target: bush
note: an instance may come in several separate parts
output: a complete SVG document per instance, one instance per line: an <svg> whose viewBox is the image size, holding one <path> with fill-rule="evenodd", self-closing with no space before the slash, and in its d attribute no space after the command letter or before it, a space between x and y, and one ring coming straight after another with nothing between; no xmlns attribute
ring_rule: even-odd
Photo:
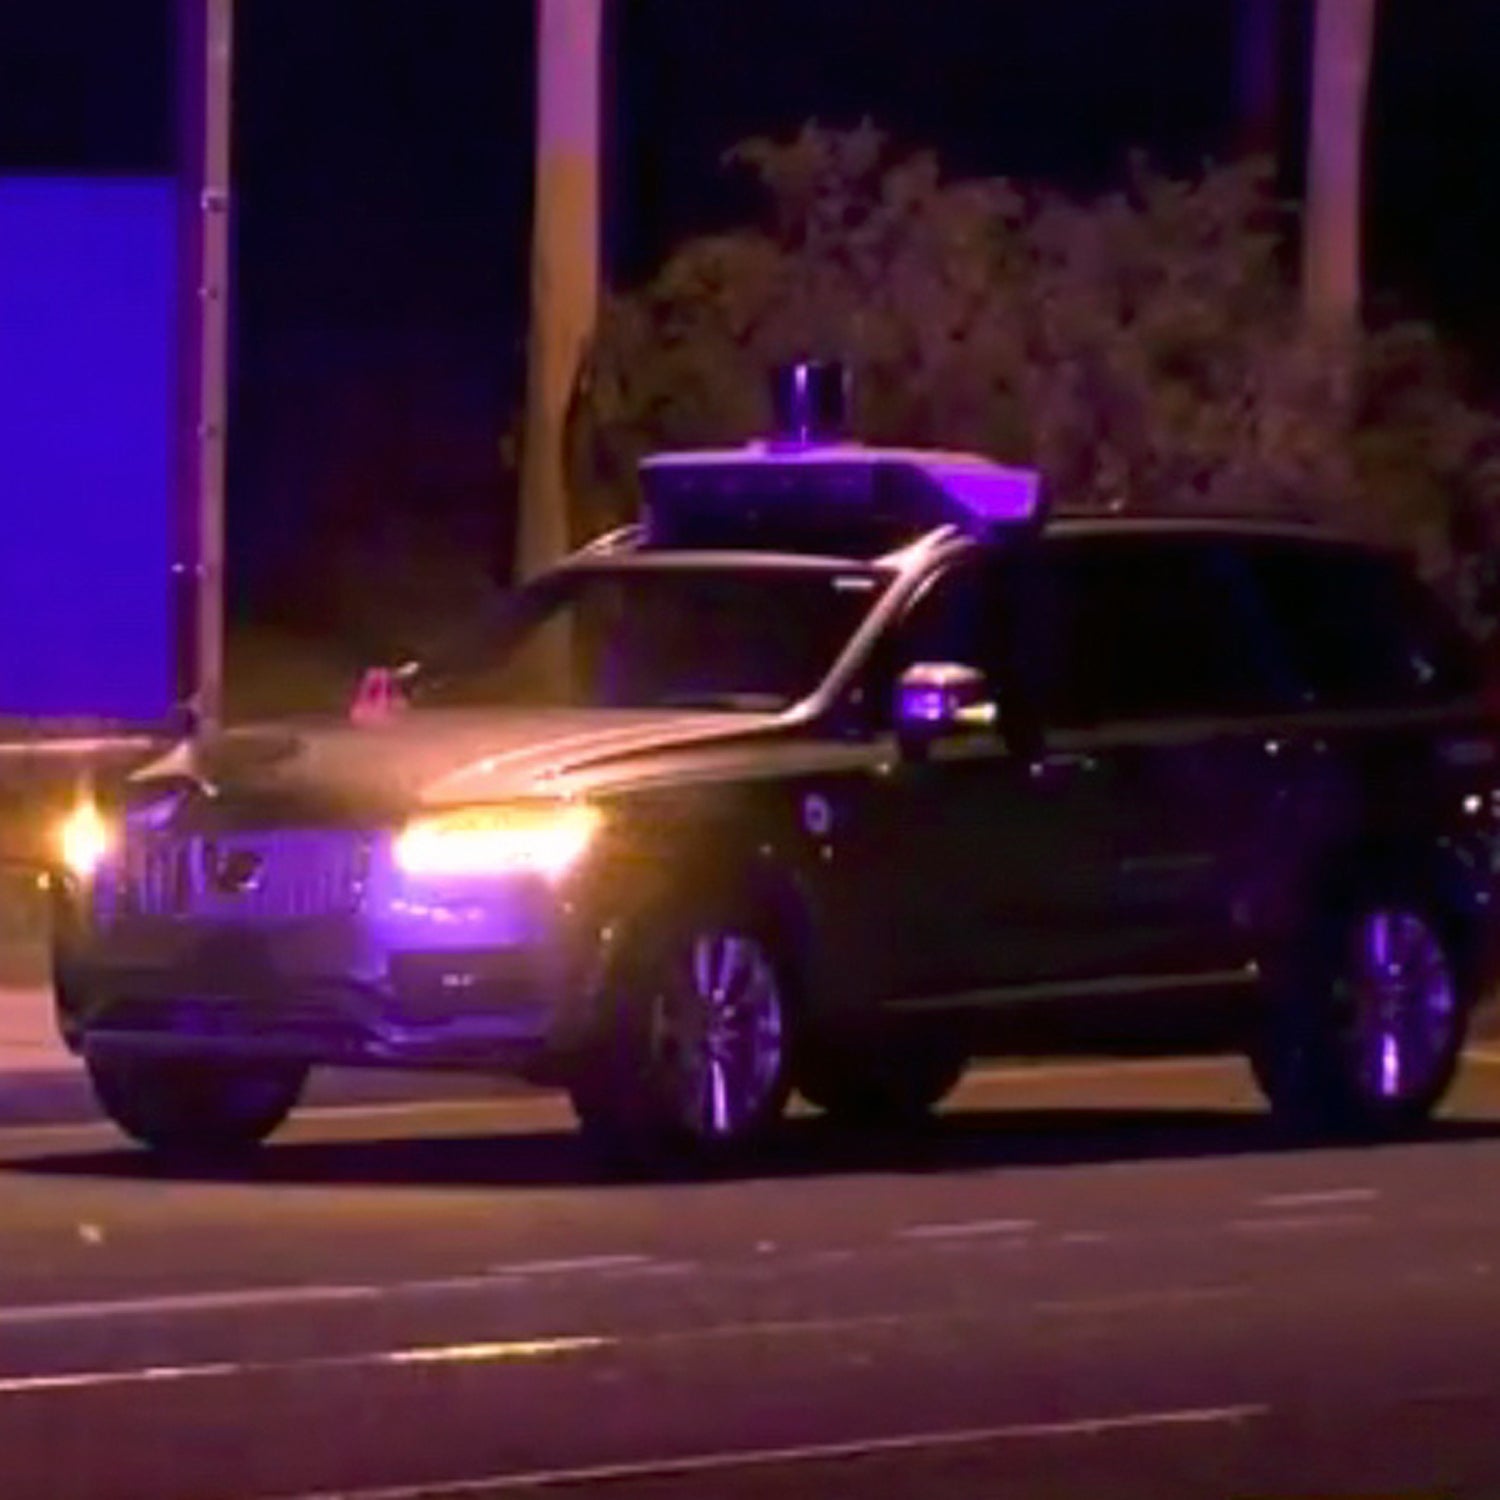
<svg viewBox="0 0 1500 1500"><path fill-rule="evenodd" d="M948 180L931 153L900 153L873 127L840 132L809 125L791 142L751 141L730 157L757 177L765 205L758 224L685 242L646 285L609 301L575 407L571 443L576 535L587 535L636 513L636 461L655 447L741 441L766 429L768 376L774 365L799 356L842 357L856 370L857 433L868 440L956 445L1042 468L1056 504L1082 510L1251 512L1313 516L1410 542L1457 580L1488 547L1500 491L1500 431L1493 417L1462 400L1432 331L1414 324L1363 334L1353 348L1321 342L1305 328L1287 266L1285 216L1259 163L1210 168L1192 181L1169 180L1136 161L1123 188L1090 202L999 181Z"/></svg>

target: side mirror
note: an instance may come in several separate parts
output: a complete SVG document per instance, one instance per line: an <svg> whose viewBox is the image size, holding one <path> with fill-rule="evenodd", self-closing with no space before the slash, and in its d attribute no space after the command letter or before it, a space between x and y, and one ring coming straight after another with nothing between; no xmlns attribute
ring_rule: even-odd
<svg viewBox="0 0 1500 1500"><path fill-rule="evenodd" d="M898 680L894 715L897 738L906 752L920 757L938 740L993 730L998 722L998 709L983 673L974 667L950 663L916 663L906 669Z"/></svg>

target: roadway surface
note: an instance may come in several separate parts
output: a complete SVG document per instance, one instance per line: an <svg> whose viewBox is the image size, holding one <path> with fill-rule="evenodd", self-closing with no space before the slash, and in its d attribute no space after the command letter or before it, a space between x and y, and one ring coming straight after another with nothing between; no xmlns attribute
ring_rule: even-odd
<svg viewBox="0 0 1500 1500"><path fill-rule="evenodd" d="M855 1142L810 1119L795 1122L762 1169L739 1180L622 1184L596 1179L573 1145L561 1105L546 1096L369 1107L305 1114L255 1165L235 1175L168 1175L91 1124L0 1130L0 1495L6 1500L244 1500L307 1495L681 1497L965 1496L1500 1495L1500 1052L1469 1066L1450 1118L1420 1141L1362 1149L1294 1150L1268 1133L1240 1069L1222 1063L1042 1070L974 1078L938 1129L918 1142Z"/></svg>

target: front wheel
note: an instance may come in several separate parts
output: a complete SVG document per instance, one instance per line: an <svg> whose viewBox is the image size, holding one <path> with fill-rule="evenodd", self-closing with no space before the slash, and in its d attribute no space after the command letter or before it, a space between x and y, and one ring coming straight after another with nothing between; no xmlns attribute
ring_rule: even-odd
<svg viewBox="0 0 1500 1500"><path fill-rule="evenodd" d="M603 1033L569 1090L587 1140L608 1159L644 1165L737 1153L760 1141L781 1116L789 1090L788 1069L792 1021L787 970L771 940L755 922L725 914L677 924L649 939L626 966L603 1018Z"/></svg>
<svg viewBox="0 0 1500 1500"><path fill-rule="evenodd" d="M308 1070L298 1064L245 1064L181 1058L152 1058L107 1054L89 1054L87 1065L95 1096L106 1115L126 1134L153 1151L176 1155L221 1155L249 1150L261 1144L281 1125L299 1101Z"/></svg>
<svg viewBox="0 0 1500 1500"><path fill-rule="evenodd" d="M1420 901L1395 895L1359 903L1324 925L1298 980L1291 985L1250 1057L1253 1071L1275 1114L1293 1125L1356 1134L1382 1134L1414 1128L1430 1118L1449 1090L1462 1052L1472 1003L1460 950L1449 927Z"/></svg>

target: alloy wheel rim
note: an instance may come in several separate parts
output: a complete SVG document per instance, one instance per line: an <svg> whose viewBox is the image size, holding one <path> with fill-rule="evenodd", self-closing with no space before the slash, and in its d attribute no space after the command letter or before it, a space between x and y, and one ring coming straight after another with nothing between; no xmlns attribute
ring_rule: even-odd
<svg viewBox="0 0 1500 1500"><path fill-rule="evenodd" d="M1456 987L1444 945L1423 916L1405 909L1378 909L1366 913L1355 930L1346 981L1350 1010L1349 1042L1357 1087L1367 1098L1386 1105L1423 1097L1436 1083L1450 1060L1458 1017Z"/></svg>
<svg viewBox="0 0 1500 1500"><path fill-rule="evenodd" d="M676 1121L699 1139L730 1141L758 1121L780 1084L783 1072L786 1026L780 979L773 961L760 941L742 933L716 931L696 934L680 956L655 1004L654 1051L662 1067Z"/></svg>

